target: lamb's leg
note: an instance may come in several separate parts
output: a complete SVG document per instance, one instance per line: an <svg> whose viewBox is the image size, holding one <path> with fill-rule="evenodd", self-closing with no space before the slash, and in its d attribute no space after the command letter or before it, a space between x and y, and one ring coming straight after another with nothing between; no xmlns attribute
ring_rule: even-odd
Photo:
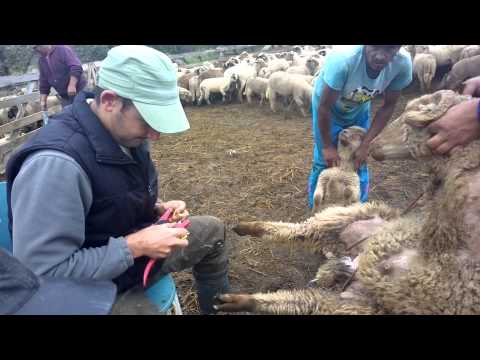
<svg viewBox="0 0 480 360"><path fill-rule="evenodd" d="M303 289L301 290L281 290L274 293L238 294L224 294L216 296L217 304L213 306L215 310L225 312L249 312L261 314L288 315L339 315L374 314L375 310L370 306L365 303L361 303L358 301L341 299L339 295L320 289Z"/></svg>

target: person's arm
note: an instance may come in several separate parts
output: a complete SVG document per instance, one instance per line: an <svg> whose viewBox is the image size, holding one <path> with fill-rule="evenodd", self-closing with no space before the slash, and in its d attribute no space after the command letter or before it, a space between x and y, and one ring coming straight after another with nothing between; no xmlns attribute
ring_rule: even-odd
<svg viewBox="0 0 480 360"><path fill-rule="evenodd" d="M85 219L92 203L92 190L87 176L81 167L70 157L60 152L43 151L34 154L26 160L15 180L12 189L13 237L13 254L38 275L43 275L110 280L120 275L133 264L133 257L123 237L109 239L107 245L101 247L81 249L85 239Z"/></svg>
<svg viewBox="0 0 480 360"><path fill-rule="evenodd" d="M70 47L64 45L63 50L63 60L66 66L68 66L70 70L70 78L67 90L69 96L75 96L77 92L77 84L83 74L83 70L81 62L78 57L75 53Z"/></svg>
<svg viewBox="0 0 480 360"><path fill-rule="evenodd" d="M348 76L349 67L345 58L340 53L331 53L326 60L323 69L323 77L324 86L318 108L318 117L317 119L319 131L321 137L323 148L318 150L322 151L323 157L328 167L337 166L340 160L338 155L336 146L332 142L330 131L332 118L331 117L332 109L340 94L344 86Z"/></svg>
<svg viewBox="0 0 480 360"><path fill-rule="evenodd" d="M338 166L340 159L338 155L336 147L333 145L330 133L331 121L331 110L338 98L340 92L333 89L325 84L318 108L318 125L323 147L321 150L323 154L323 157L327 165L327 167Z"/></svg>
<svg viewBox="0 0 480 360"><path fill-rule="evenodd" d="M40 102L42 109L43 110L47 110L47 98L50 92L51 86L48 81L47 74L46 76L44 66L42 66L40 59L38 64L39 70L39 86L40 98Z"/></svg>

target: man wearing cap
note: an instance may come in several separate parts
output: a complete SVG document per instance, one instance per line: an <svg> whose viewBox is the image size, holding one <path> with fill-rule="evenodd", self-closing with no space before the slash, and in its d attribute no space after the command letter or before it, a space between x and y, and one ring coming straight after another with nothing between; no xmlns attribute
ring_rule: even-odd
<svg viewBox="0 0 480 360"><path fill-rule="evenodd" d="M60 98L62 107L69 105L73 102L73 98L86 86L86 79L84 75L81 62L74 50L68 46L64 45L35 45L33 50L40 55L38 62L39 72L40 73L39 82L40 102L43 110L47 110L47 98L50 92L51 87L54 87Z"/></svg>
<svg viewBox="0 0 480 360"><path fill-rule="evenodd" d="M188 229L175 228L170 224L154 224L168 207L180 212L186 211L186 204L179 200L162 202L158 200L158 175L150 156L148 140L159 140L159 133L177 133L189 129L189 124L180 102L175 71L171 61L165 54L145 46L119 46L110 50L100 69L98 83L94 93L82 92L78 94L72 106L68 107L34 137L30 139L11 157L7 166L7 194L13 245L13 254L36 274L83 279L113 280L121 293L140 286L145 267L150 258L158 259L151 273L149 286L164 274L192 267L201 311L206 314L213 313L213 296L228 289L228 260L225 247L225 227L219 219L209 216L194 216Z"/></svg>

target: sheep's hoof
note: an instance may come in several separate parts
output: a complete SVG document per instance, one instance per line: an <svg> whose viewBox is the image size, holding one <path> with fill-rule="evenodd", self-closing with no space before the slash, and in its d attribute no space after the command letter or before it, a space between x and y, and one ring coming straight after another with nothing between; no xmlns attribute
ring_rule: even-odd
<svg viewBox="0 0 480 360"><path fill-rule="evenodd" d="M227 312L252 312L255 310L256 302L252 295L244 294L222 294L214 296L214 300L215 304L213 306L214 310L218 311Z"/></svg>
<svg viewBox="0 0 480 360"><path fill-rule="evenodd" d="M241 236L244 236L249 235L255 237L261 237L265 232L265 230L260 226L258 222L241 222L231 229L236 233Z"/></svg>

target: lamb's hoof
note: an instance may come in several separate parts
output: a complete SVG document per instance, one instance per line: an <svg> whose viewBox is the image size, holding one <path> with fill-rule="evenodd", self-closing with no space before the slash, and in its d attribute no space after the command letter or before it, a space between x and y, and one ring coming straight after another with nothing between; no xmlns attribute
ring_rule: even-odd
<svg viewBox="0 0 480 360"><path fill-rule="evenodd" d="M258 224L257 222L241 222L231 229L236 233L241 236L245 236L248 235L255 237L260 237L266 232Z"/></svg>
<svg viewBox="0 0 480 360"><path fill-rule="evenodd" d="M215 304L213 306L214 311L230 312L250 312L254 311L255 307L255 302L254 298L250 295L244 294L222 294L214 296L214 300Z"/></svg>

